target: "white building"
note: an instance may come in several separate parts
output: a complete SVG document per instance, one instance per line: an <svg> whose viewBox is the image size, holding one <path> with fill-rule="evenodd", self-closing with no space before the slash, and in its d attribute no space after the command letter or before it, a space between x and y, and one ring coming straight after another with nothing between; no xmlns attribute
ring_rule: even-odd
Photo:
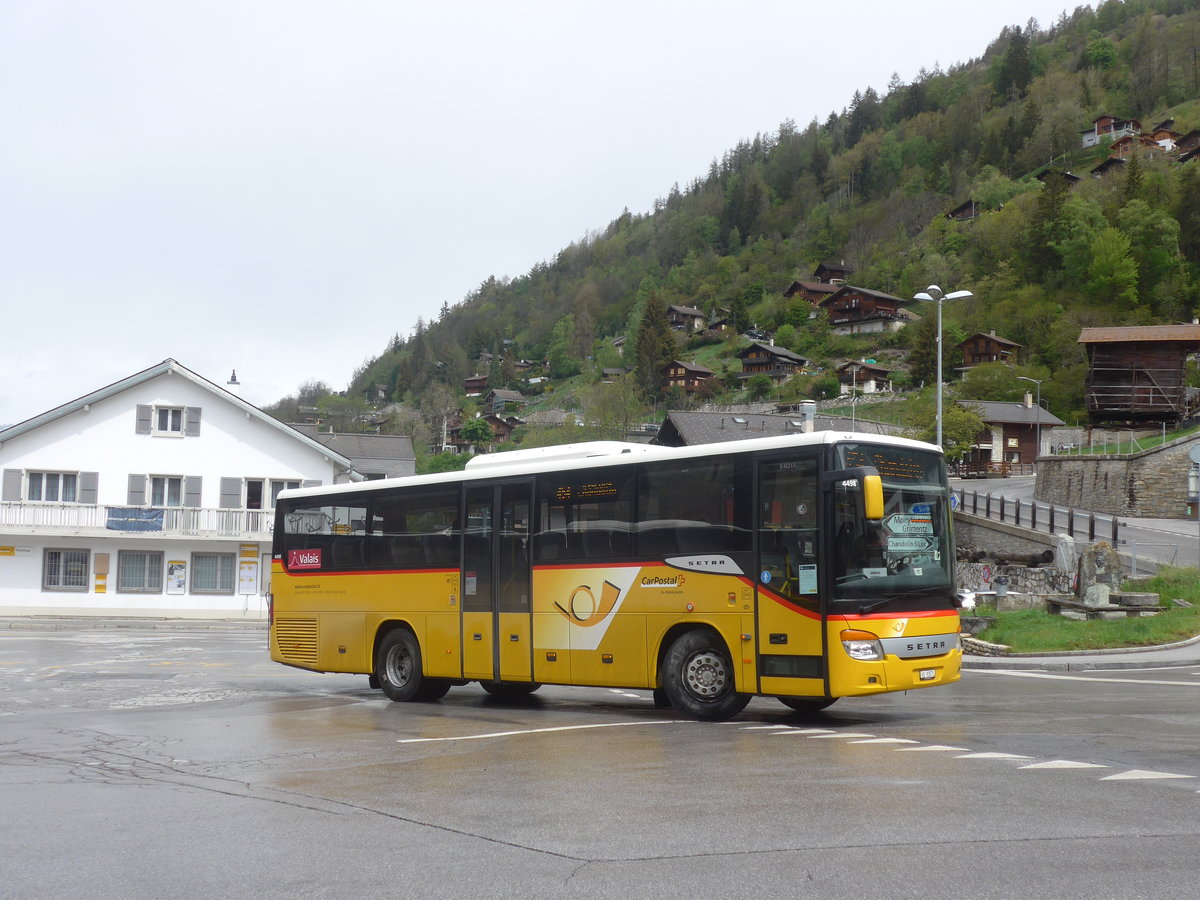
<svg viewBox="0 0 1200 900"><path fill-rule="evenodd" d="M115 615L182 617L265 617L269 583L273 500L283 488L362 480L349 458L267 415L235 394L170 359L0 432L0 614Z"/></svg>

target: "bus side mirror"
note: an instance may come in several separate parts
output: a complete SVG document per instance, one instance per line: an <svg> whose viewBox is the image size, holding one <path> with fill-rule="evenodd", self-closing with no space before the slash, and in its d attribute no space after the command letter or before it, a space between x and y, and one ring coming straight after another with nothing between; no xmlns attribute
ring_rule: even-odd
<svg viewBox="0 0 1200 900"><path fill-rule="evenodd" d="M877 475L867 475L862 479L863 489L865 519L872 521L880 521L884 516L884 502L882 482L881 476Z"/></svg>

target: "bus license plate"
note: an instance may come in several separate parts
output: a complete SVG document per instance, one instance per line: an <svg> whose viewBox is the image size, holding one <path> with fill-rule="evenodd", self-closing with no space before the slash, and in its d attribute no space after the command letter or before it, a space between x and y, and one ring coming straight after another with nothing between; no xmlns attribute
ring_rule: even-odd
<svg viewBox="0 0 1200 900"><path fill-rule="evenodd" d="M919 672L919 680L924 681L935 680L937 674L935 669L921 669Z"/></svg>

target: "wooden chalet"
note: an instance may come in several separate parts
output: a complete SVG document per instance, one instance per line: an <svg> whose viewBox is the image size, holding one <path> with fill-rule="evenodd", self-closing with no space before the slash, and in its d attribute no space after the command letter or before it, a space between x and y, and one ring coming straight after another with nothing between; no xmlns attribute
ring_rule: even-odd
<svg viewBox="0 0 1200 900"><path fill-rule="evenodd" d="M982 210L972 197L963 203L946 213L946 218L955 221L970 221L979 216Z"/></svg>
<svg viewBox="0 0 1200 900"><path fill-rule="evenodd" d="M481 396L487 389L489 377L487 374L475 374L463 379L463 389L466 396L470 397Z"/></svg>
<svg viewBox="0 0 1200 900"><path fill-rule="evenodd" d="M1048 167L1037 174L1035 178L1044 184L1051 176L1060 178L1068 183L1072 187L1081 181L1081 177L1065 171Z"/></svg>
<svg viewBox="0 0 1200 900"><path fill-rule="evenodd" d="M889 370L874 364L858 361L852 361L839 365L836 369L840 385L840 395L866 394L891 391L892 387Z"/></svg>
<svg viewBox="0 0 1200 900"><path fill-rule="evenodd" d="M744 379L760 374L767 375L774 384L780 384L802 371L810 363L806 358L785 348L756 341L737 354L742 363L742 373L740 377Z"/></svg>
<svg viewBox="0 0 1200 900"><path fill-rule="evenodd" d="M1015 363L1017 352L1022 345L998 336L994 331L987 334L975 333L959 344L963 352L963 368L970 368L984 363L999 362L1010 364Z"/></svg>
<svg viewBox="0 0 1200 900"><path fill-rule="evenodd" d="M672 305L668 307L667 312L668 323L672 329L690 332L697 332L703 330L705 323L705 314L696 308Z"/></svg>
<svg viewBox="0 0 1200 900"><path fill-rule="evenodd" d="M1086 148L1097 145L1103 139L1116 140L1125 135L1141 133L1141 126L1140 121L1133 119L1125 119L1109 115L1101 115L1094 120L1092 126L1081 133L1081 147Z"/></svg>
<svg viewBox="0 0 1200 900"><path fill-rule="evenodd" d="M901 306L905 301L901 298L886 293L848 285L844 286L819 303L829 317L832 333L836 335L848 335L878 333L901 330L913 316L901 314Z"/></svg>
<svg viewBox="0 0 1200 900"><path fill-rule="evenodd" d="M1151 326L1083 328L1078 341L1086 350L1089 364L1085 393L1087 412L1092 423L1119 422L1178 422L1194 411L1185 379L1185 365L1188 356L1200 350L1200 324Z"/></svg>
<svg viewBox="0 0 1200 900"><path fill-rule="evenodd" d="M821 262L814 271L813 277L820 283L839 285L844 285L848 276L855 270L843 260L839 263L829 262Z"/></svg>
<svg viewBox="0 0 1200 900"><path fill-rule="evenodd" d="M687 361L674 360L664 368L663 373L665 388L679 387L688 393L695 391L706 381L716 375L713 371L703 366Z"/></svg>
<svg viewBox="0 0 1200 900"><path fill-rule="evenodd" d="M1113 142L1109 152L1111 156L1124 159L1136 154L1145 155L1162 151L1162 147L1149 136L1140 134L1138 135L1127 135Z"/></svg>
<svg viewBox="0 0 1200 900"><path fill-rule="evenodd" d="M527 402L523 394L517 391L500 389L494 389L486 393L481 403L482 408L488 409L495 413L501 413L510 407L521 407Z"/></svg>
<svg viewBox="0 0 1200 900"><path fill-rule="evenodd" d="M1115 171L1119 171L1123 170L1125 163L1125 158L1110 156L1090 170L1090 174L1097 178L1102 177Z"/></svg>
<svg viewBox="0 0 1200 900"><path fill-rule="evenodd" d="M819 307L821 302L839 289L840 285L818 282L793 281L784 293L785 298L790 299L797 297L808 301L813 308L808 317L812 318L819 314Z"/></svg>

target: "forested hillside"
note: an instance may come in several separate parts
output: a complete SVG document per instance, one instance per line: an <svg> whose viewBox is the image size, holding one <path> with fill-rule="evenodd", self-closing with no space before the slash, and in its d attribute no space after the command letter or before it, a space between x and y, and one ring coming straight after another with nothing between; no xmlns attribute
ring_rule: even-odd
<svg viewBox="0 0 1200 900"><path fill-rule="evenodd" d="M381 384L385 400L404 402L414 413L394 426L409 430L459 405L463 378L480 370L480 353L493 353L490 386L529 389L512 364L522 359L546 364L544 391L573 377L577 386L596 381L603 366L652 365L667 351L638 336L645 307L687 306L760 330L819 364L890 352L914 387L930 380L933 364L931 316L888 338L833 338L805 300L783 297L793 280L809 280L819 261L843 261L854 270L848 282L908 299L929 284L972 291L975 298L945 304L947 351L971 332L992 330L1022 345L1022 371L1044 380L1040 393L1055 413L1068 420L1082 407L1083 357L1076 342L1081 326L1185 322L1197 313L1200 278L1200 162L1144 146L1101 178L1089 173L1110 154L1107 140L1085 150L1080 136L1101 114L1139 120L1147 133L1160 123L1181 137L1200 127L1200 0L1110 0L1041 25L1033 21L1005 28L980 57L947 70L923 71L909 84L895 76L884 95L864 87L843 110L800 126L790 121L736 145L686 186L673 186L648 214L625 212L518 279L488 280L458 303L445 302L438 318L393 339L354 374L351 390L339 400L317 384L279 404L273 412L288 420L301 402L356 415ZM818 377L783 387L792 395L830 390ZM951 220L946 213L971 199L981 214L966 221ZM612 341L627 337L625 358L618 358ZM726 361L736 353L734 341L715 354ZM744 390L736 379L725 378L726 390ZM657 387L643 381L647 401Z"/></svg>

